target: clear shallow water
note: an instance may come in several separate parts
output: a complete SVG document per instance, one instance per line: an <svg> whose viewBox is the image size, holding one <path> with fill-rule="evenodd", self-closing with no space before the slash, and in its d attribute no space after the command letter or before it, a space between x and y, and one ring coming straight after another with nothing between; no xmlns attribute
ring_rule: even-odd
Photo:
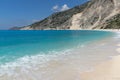
<svg viewBox="0 0 120 80"><path fill-rule="evenodd" d="M15 78L18 74L15 76L15 73L18 73L21 75L24 73L29 77L33 74L37 73L37 74L41 75L45 73L47 76L44 77L51 77L47 75L49 74L58 68L59 65L64 66L64 69L76 69L77 63L78 65L79 63L79 68L85 67L83 66L80 67L80 65L84 62L80 62L81 60L86 62L85 59L90 57L90 55L94 55L91 57L97 57L94 51L95 48L96 52L100 48L100 46L97 48L92 46L90 46L94 48L90 48L86 47L88 45L94 42L104 39L108 37L111 37L115 34L111 32L99 31L91 31L85 30L83 31L0 31L0 75L3 76L4 74L8 74L9 78L11 76ZM38 80L42 78L36 79L33 78L35 77L31 77L32 80ZM32 72L32 74L28 74L28 72ZM52 80L50 79L42 79L45 80ZM46 62L49 62L46 64L42 64ZM59 71L58 72L62 69L61 68L57 70ZM99 58L102 59L100 57L96 58L99 60ZM31 80L29 79L22 79L25 80ZM58 66L57 67L53 66L54 65ZM43 69L48 69L47 71ZM51 70L51 66L52 64L52 69ZM11 79L8 80L13 80L13 78ZM18 79L20 78L16 79L15 80L20 80ZM77 70L73 70L73 72L75 71ZM73 65L74 63L74 66L70 66ZM2 78L4 80L5 78L4 79Z"/></svg>
<svg viewBox="0 0 120 80"><path fill-rule="evenodd" d="M78 46L83 46L91 42L105 37L110 35L112 33L108 32L91 31L0 31L0 61L1 65L3 63L10 62L22 57L27 56L35 55L40 54L47 54L53 51L63 51L67 49L76 48Z"/></svg>

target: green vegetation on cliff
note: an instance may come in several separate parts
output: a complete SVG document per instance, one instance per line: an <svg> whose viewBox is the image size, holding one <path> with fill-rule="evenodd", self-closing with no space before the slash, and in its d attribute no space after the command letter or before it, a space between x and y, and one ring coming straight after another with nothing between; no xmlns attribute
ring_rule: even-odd
<svg viewBox="0 0 120 80"><path fill-rule="evenodd" d="M50 16L46 18L41 21L31 24L33 25L29 25L31 28L36 29L40 29L51 28L56 29L58 27L60 29L68 29L65 27L66 28L62 27L63 23L65 25L66 23L66 25L70 23L68 22L67 22L73 15L79 13L83 11L89 3L89 1L87 2L86 3L79 6L77 6L68 10L62 12L58 12L53 14Z"/></svg>
<svg viewBox="0 0 120 80"><path fill-rule="evenodd" d="M107 26L106 25L105 29L120 29L120 14L117 15L113 17L113 18L109 20Z"/></svg>

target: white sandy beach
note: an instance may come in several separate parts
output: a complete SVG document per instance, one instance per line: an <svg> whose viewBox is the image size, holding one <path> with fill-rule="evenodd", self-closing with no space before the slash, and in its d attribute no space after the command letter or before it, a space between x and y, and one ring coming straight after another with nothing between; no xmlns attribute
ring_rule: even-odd
<svg viewBox="0 0 120 80"><path fill-rule="evenodd" d="M80 75L81 76L81 80L120 80L120 55L116 56L111 58L113 59L100 63L102 64L99 64L94 67L95 69L94 70L89 72L85 72ZM115 46L117 46L116 52L120 53L120 43L119 43ZM119 35L120 33L120 31L118 30L104 30L106 31L110 31L117 32Z"/></svg>
<svg viewBox="0 0 120 80"><path fill-rule="evenodd" d="M116 56L118 57L115 57L111 60L103 63L95 67L95 70L91 72L86 72L81 74L81 80L120 80L120 56Z"/></svg>

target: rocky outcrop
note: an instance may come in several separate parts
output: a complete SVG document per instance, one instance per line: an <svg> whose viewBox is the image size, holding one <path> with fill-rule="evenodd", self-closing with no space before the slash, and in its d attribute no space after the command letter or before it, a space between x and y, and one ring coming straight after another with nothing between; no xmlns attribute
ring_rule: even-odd
<svg viewBox="0 0 120 80"><path fill-rule="evenodd" d="M118 16L120 13L120 0L92 0L80 6L77 6L73 8L66 11L56 13L41 21L35 23L31 25L20 28L22 30L54 30L69 29L73 30L86 29L100 29L113 28L117 29L116 28L120 28L118 24L117 25L115 28L114 25L113 23L111 28L110 25L111 27L111 22L113 22L117 20L115 19L120 20L116 18L119 18L114 16Z"/></svg>

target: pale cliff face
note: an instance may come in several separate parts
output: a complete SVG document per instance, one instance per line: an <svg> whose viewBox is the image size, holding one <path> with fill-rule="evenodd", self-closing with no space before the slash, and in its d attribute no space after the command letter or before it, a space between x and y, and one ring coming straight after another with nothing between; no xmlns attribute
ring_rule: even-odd
<svg viewBox="0 0 120 80"><path fill-rule="evenodd" d="M73 24L70 26L70 29L93 29L97 28L97 29L101 28L101 27L106 21L107 20L114 16L115 15L119 13L120 13L120 0L92 0L84 11L80 13L78 13L72 16L74 17L70 18L72 19L71 23Z"/></svg>
<svg viewBox="0 0 120 80"><path fill-rule="evenodd" d="M120 14L120 0L92 0L80 6L77 6L69 10L62 12L57 13L50 16L39 22L33 24L29 26L23 27L19 30L56 30L69 29L73 30L86 29L105 29L108 24L107 21L114 17L115 16L119 14ZM114 28L114 24L113 27L111 28Z"/></svg>
<svg viewBox="0 0 120 80"><path fill-rule="evenodd" d="M83 14L81 13L80 13L73 15L73 17L71 18L71 22L72 26L71 24L70 28L72 30L80 29L80 24L79 26L80 22L80 18L81 18Z"/></svg>

